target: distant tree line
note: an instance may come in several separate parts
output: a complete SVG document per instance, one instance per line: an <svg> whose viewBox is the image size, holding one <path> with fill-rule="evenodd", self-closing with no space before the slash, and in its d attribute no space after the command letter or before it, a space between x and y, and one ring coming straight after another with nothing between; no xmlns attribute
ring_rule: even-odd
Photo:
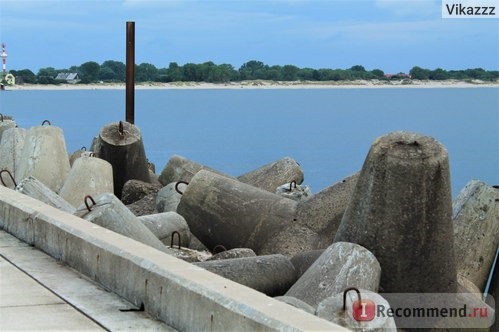
<svg viewBox="0 0 499 332"><path fill-rule="evenodd" d="M205 82L222 83L246 80L300 81L333 81L382 79L399 79L408 77L421 80L445 80L449 79L466 80L477 79L487 81L499 80L499 71L488 71L481 68L461 70L446 70L439 68L432 70L414 66L408 74L402 73L387 75L381 69L367 70L362 65L355 65L348 69L326 69L300 68L293 65L277 65L269 66L260 61L252 60L245 63L238 69L229 64L222 64L218 65L210 61L201 64L187 63L181 66L172 61L167 68L159 68L149 63L141 63L135 67L136 82ZM37 74L28 69L9 71L17 78L18 82L46 84L56 84L62 82L55 79L59 73L78 73L81 83L110 82L124 82L126 65L121 62L108 59L101 64L93 61L86 62L78 66L73 66L68 69L56 69L52 67L41 68Z"/></svg>

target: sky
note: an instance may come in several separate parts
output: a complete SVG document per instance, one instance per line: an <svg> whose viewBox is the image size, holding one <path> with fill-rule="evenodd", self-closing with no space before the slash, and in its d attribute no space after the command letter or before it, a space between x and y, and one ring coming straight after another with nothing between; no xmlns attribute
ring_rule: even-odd
<svg viewBox="0 0 499 332"><path fill-rule="evenodd" d="M63 69L89 61L103 62L107 60L125 61L126 39L126 21L135 21L136 63L150 63L159 68L167 67L171 61L180 64L212 61L217 64L228 63L238 68L247 61L258 60L270 65L292 64L299 67L345 69L360 64L368 70L381 69L386 73L408 72L414 65L430 69L442 68L448 70L483 68L487 70L499 70L499 19L442 19L442 0L191 0L30 0L0 0L0 41L7 45L7 69L31 69L35 74L40 68L49 67Z"/></svg>

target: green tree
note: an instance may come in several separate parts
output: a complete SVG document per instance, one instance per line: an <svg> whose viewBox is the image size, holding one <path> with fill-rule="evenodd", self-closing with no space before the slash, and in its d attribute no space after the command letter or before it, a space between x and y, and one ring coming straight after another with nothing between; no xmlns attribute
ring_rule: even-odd
<svg viewBox="0 0 499 332"><path fill-rule="evenodd" d="M18 84L21 83L27 83L32 84L37 82L37 80L36 76L31 70L27 69L22 69L24 70L17 70L19 71L13 70L9 72L16 77L16 81Z"/></svg>
<svg viewBox="0 0 499 332"><path fill-rule="evenodd" d="M149 63L142 63L135 67L135 80L138 82L157 81L158 79L158 69L153 65Z"/></svg>
<svg viewBox="0 0 499 332"><path fill-rule="evenodd" d="M98 81L98 77L100 69L100 65L97 63L93 61L89 61L82 64L79 68L80 72L79 72L81 79L81 83L90 83Z"/></svg>
<svg viewBox="0 0 499 332"><path fill-rule="evenodd" d="M282 76L283 80L290 81L296 81L298 77L299 68L293 65L284 65L282 69Z"/></svg>
<svg viewBox="0 0 499 332"><path fill-rule="evenodd" d="M114 71L111 68L107 67L103 67L101 66L98 76L99 80L106 81L112 81L116 80L116 75Z"/></svg>
<svg viewBox="0 0 499 332"><path fill-rule="evenodd" d="M183 81L184 79L183 69L175 62L171 62L169 65L167 72L167 76L168 75L170 80L174 82L179 81Z"/></svg>
<svg viewBox="0 0 499 332"><path fill-rule="evenodd" d="M414 66L410 71L409 73L412 79L425 80L429 79L430 73L431 71L427 69L424 69L420 67L416 66Z"/></svg>
<svg viewBox="0 0 499 332"><path fill-rule="evenodd" d="M380 79L384 77L384 71L383 71L379 69L375 69L371 71L371 75L372 74L374 78L376 78Z"/></svg>
<svg viewBox="0 0 499 332"><path fill-rule="evenodd" d="M119 61L110 60L106 60L101 64L100 68L103 73L99 73L99 77L101 74L107 73L111 73L107 69L111 69L114 74L113 78L108 78L106 79L120 81L124 82L126 77L126 65L123 63ZM100 77L100 79L105 79L103 78Z"/></svg>
<svg viewBox="0 0 499 332"><path fill-rule="evenodd" d="M440 68L438 68L430 72L429 77L429 79L434 80L445 80L449 78L447 73L444 69Z"/></svg>
<svg viewBox="0 0 499 332"><path fill-rule="evenodd" d="M241 80L246 80L265 79L266 75L266 72L268 68L263 62L254 60L252 60L242 65L239 70Z"/></svg>

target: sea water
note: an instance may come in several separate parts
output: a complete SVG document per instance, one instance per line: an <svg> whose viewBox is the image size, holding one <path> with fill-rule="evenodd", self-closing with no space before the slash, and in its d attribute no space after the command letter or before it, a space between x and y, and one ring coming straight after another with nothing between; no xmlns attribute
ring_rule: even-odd
<svg viewBox="0 0 499 332"><path fill-rule="evenodd" d="M372 142L379 136L398 130L414 131L434 137L444 145L449 151L453 196L470 180L479 179L492 185L499 184L499 88L341 88L337 89L189 89L135 90L135 123L141 130L148 159L156 165L157 173L161 171L173 154L178 154L231 175L237 176L283 157L290 156L300 163L305 173L305 183L317 192L351 174L360 170ZM13 116L21 128L39 125L46 119L63 129L69 152L90 146L92 139L105 124L125 119L125 90L13 90L0 93L1 113Z"/></svg>

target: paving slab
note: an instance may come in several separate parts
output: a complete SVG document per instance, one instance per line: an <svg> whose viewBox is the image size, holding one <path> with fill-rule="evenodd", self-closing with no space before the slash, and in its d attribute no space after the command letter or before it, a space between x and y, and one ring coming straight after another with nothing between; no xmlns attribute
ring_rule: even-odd
<svg viewBox="0 0 499 332"><path fill-rule="evenodd" d="M134 305L70 268L39 250L30 246L7 233L0 230L0 320L2 324L0 331L14 330L90 330L101 331L105 330L118 331L136 330L159 331L176 331L162 322L153 319L144 312L136 311L120 311L130 309L136 309Z"/></svg>

